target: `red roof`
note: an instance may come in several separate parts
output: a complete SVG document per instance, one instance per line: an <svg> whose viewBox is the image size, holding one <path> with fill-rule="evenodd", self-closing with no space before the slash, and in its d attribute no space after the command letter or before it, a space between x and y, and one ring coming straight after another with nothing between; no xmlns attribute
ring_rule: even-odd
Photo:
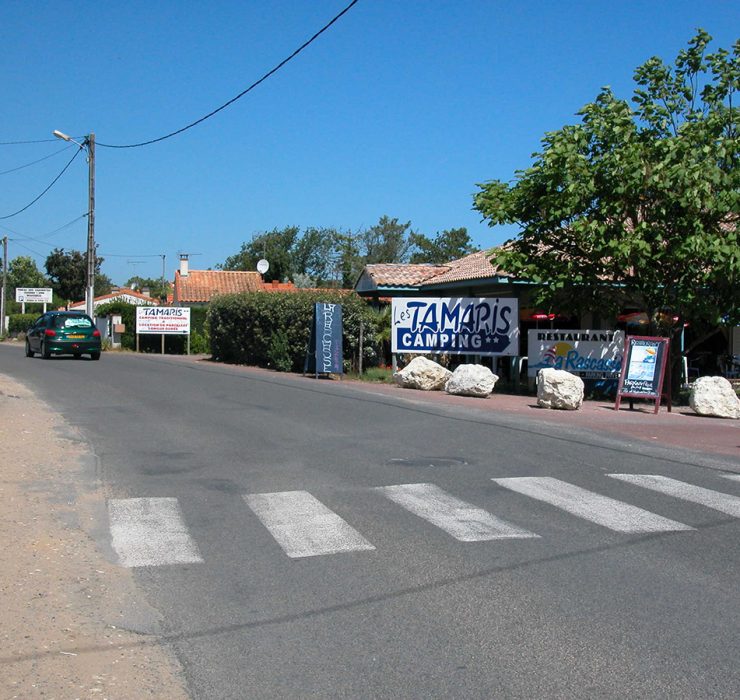
<svg viewBox="0 0 740 700"><path fill-rule="evenodd" d="M219 295L258 291L263 290L263 281L259 272L252 271L190 270L186 276L181 276L179 269L175 273L174 303L202 303L210 301L212 297Z"/></svg>

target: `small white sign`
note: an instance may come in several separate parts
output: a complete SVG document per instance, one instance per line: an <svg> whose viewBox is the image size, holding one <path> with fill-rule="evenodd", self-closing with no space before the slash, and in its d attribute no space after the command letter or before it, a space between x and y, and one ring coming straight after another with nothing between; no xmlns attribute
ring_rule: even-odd
<svg viewBox="0 0 740 700"><path fill-rule="evenodd" d="M136 334L183 335L190 335L190 308L184 307L136 307Z"/></svg>
<svg viewBox="0 0 740 700"><path fill-rule="evenodd" d="M52 288L16 288L15 297L16 295L16 302L25 303L51 303L53 291Z"/></svg>

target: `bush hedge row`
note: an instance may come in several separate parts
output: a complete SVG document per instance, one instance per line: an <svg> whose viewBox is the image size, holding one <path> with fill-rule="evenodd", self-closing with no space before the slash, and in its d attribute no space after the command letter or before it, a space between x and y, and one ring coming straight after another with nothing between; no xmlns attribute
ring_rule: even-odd
<svg viewBox="0 0 740 700"><path fill-rule="evenodd" d="M211 353L214 359L228 363L249 364L285 371L302 371L311 332L314 304L320 302L341 304L343 315L343 348L345 371L357 368L359 357L359 339L361 323L363 327L363 365L370 366L377 364L376 348L377 344L375 317L371 308L357 294L333 290L308 290L291 293L272 293L258 292L219 296L211 301L208 316L210 333Z"/></svg>
<svg viewBox="0 0 740 700"><path fill-rule="evenodd" d="M12 335L17 334L22 332L25 333L41 314L39 313L31 313L19 314L10 314L8 317L8 333Z"/></svg>

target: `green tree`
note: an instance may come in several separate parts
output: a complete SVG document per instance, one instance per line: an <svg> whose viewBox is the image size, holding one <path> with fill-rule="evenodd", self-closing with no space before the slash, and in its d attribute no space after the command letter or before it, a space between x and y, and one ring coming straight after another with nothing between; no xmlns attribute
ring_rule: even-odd
<svg viewBox="0 0 740 700"><path fill-rule="evenodd" d="M706 54L711 37L701 29L670 66L653 57L635 71L634 109L606 88L579 112L581 123L546 134L530 168L517 172L514 184L494 180L479 186L473 205L491 225L516 223L521 233L496 252L495 262L515 275L540 284L538 302L576 311L586 309L612 314L627 300L639 302L656 322L661 310L670 309L676 329L686 320L712 323L740 321L740 249L737 225L740 212L740 176L738 172L738 108L733 101L740 85L740 40L732 49Z"/></svg>
<svg viewBox="0 0 740 700"><path fill-rule="evenodd" d="M410 241L414 249L410 259L410 263L426 263L443 264L474 252L479 249L473 244L466 227L443 230L437 233L433 240L423 234L415 232L410 233Z"/></svg>
<svg viewBox="0 0 740 700"><path fill-rule="evenodd" d="M256 270L257 262L263 258L268 260L270 267L264 277L265 281L280 281L291 279L294 273L293 262L294 247L298 238L300 228L292 226L281 229L274 229L268 232L263 232L253 237L251 241L242 243L240 251L234 255L230 256L222 264L216 265L217 269L226 270Z"/></svg>
<svg viewBox="0 0 740 700"><path fill-rule="evenodd" d="M45 262L45 268L56 294L65 300L78 301L85 298L87 270L87 255L75 250L65 252L63 248L56 248L50 253ZM104 258L96 257L94 291L96 296L108 293L112 287L111 280L99 271Z"/></svg>
<svg viewBox="0 0 740 700"><path fill-rule="evenodd" d="M376 225L361 232L359 236L359 242L364 264L383 263L403 263L408 262L411 247L410 234L411 221L401 224L397 218L391 218L384 215Z"/></svg>
<svg viewBox="0 0 740 700"><path fill-rule="evenodd" d="M15 289L19 287L41 288L49 286L49 281L38 268L35 261L29 256L19 256L9 261L8 266L8 276L7 285L9 298L14 299Z"/></svg>
<svg viewBox="0 0 740 700"><path fill-rule="evenodd" d="M133 276L125 282L125 287L141 292L144 288L148 288L152 297L156 299L166 299L169 291L169 283L161 278L145 278L138 276Z"/></svg>
<svg viewBox="0 0 740 700"><path fill-rule="evenodd" d="M335 278L336 252L340 233L334 228L320 228L308 227L294 244L292 266L294 275L305 275L313 281L313 285L320 287L325 286Z"/></svg>

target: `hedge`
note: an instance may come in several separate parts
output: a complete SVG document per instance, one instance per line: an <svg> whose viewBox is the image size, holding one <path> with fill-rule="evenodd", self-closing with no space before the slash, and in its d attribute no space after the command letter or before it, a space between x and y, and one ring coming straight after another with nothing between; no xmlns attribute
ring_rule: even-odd
<svg viewBox="0 0 740 700"><path fill-rule="evenodd" d="M31 313L19 314L10 314L8 318L8 333L11 334L25 333L41 314L42 313Z"/></svg>
<svg viewBox="0 0 740 700"><path fill-rule="evenodd" d="M288 293L270 292L256 292L218 296L211 301L208 313L208 325L210 329L210 346L213 359L223 362L271 367L280 371L302 371L309 341L315 302L341 303L343 314L343 348L345 371L356 368L358 363L360 326L362 321L364 335L363 352L363 366L377 365L375 320L372 310L357 294L339 290L314 291L308 290Z"/></svg>

